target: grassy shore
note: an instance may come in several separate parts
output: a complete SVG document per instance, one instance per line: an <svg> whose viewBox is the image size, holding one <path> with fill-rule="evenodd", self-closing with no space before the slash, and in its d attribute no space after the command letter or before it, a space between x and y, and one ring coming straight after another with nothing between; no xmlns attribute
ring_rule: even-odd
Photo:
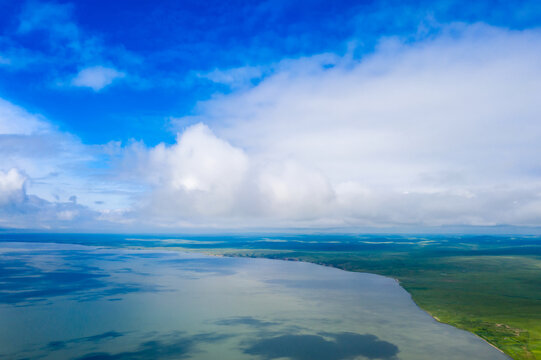
<svg viewBox="0 0 541 360"><path fill-rule="evenodd" d="M274 249L203 249L207 252L231 256L242 256L305 261L339 268L343 270L375 273L395 278L411 294L414 301L437 320L474 333L504 352L516 360L541 359L541 255L518 254L516 250L500 251L495 254L485 253L478 251L461 251L459 256L456 251L439 251L435 252L414 250L400 251L318 251Z"/></svg>

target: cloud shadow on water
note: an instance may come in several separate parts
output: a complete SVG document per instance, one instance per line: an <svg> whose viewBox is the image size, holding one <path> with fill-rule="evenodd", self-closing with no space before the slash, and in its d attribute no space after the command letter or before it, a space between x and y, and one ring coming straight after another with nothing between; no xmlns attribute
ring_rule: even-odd
<svg viewBox="0 0 541 360"><path fill-rule="evenodd" d="M69 266L64 263L65 257L57 258L52 264L49 260L46 265L47 270L37 267L34 262L40 262L40 255L35 255L28 257L13 253L0 257L0 303L16 305L29 305L35 302L48 300L60 296L69 296L78 301L85 301L143 291L160 291L157 286L145 284L127 283L120 283L112 280L111 276L99 267L88 265L86 259L72 262ZM69 254L71 257L79 255Z"/></svg>
<svg viewBox="0 0 541 360"><path fill-rule="evenodd" d="M212 343L232 337L227 334L205 333L188 336L177 336L172 340L165 341L163 340L156 340L146 341L140 344L137 348L132 351L127 351L115 353L100 352L90 353L77 358L76 360L144 360L163 359L179 359L190 358L194 352L198 352L197 345L201 343ZM163 338L170 338L170 335Z"/></svg>
<svg viewBox="0 0 541 360"><path fill-rule="evenodd" d="M319 335L283 335L271 338L260 339L243 350L246 354L259 356L268 360L272 359L287 358L294 360L341 360L354 359L360 356L370 359L392 360L397 359L397 355L399 351L397 346L389 342L381 340L376 335L366 334L362 335L360 334L344 332L345 333L323 333Z"/></svg>
<svg viewBox="0 0 541 360"><path fill-rule="evenodd" d="M114 339L125 335L115 331L109 331L107 332L90 336L72 339L61 341L53 341L48 344L46 348L47 350L54 351L60 350L66 348L68 345L73 344L89 342L92 343L98 343L104 340Z"/></svg>
<svg viewBox="0 0 541 360"><path fill-rule="evenodd" d="M215 322L215 324L225 326L230 326L243 325L259 329L277 325L281 323L261 320L250 316L244 316L242 317L235 317L224 319L219 320Z"/></svg>
<svg viewBox="0 0 541 360"><path fill-rule="evenodd" d="M191 351L193 346L192 342L188 339L179 339L179 340L166 344L159 341L148 341L143 343L134 351L121 352L112 354L104 352L87 354L81 357L77 358L77 360L122 360L127 359L139 360L162 359L179 359L187 357Z"/></svg>

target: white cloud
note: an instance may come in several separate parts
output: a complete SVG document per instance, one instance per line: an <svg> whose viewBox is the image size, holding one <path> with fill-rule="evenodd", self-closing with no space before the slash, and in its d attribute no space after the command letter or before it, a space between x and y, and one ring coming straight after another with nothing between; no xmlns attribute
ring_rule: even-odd
<svg viewBox="0 0 541 360"><path fill-rule="evenodd" d="M199 124L187 129L183 134L178 136L176 145L168 146L162 144L148 150L138 143L130 148L131 155L126 163L130 172L135 164L135 175L144 179L153 186L154 191L148 200L151 204L150 211L159 218L174 220L181 216L206 216L230 214L237 208L239 199L243 191L242 185L246 178L249 164L246 156L242 150L233 147L226 142L217 138L205 125Z"/></svg>
<svg viewBox="0 0 541 360"><path fill-rule="evenodd" d="M54 79L53 84L57 86L77 86L88 87L98 91L109 85L115 80L126 76L125 72L115 69L119 66L124 69L140 65L143 60L137 55L127 50L122 46L112 46L107 44L99 33L87 31L77 23L74 4L45 1L33 1L25 1L18 18L18 26L15 30L6 28L5 36L0 36L0 66L11 71L33 68L41 72L48 72L46 79ZM142 86L147 82L135 76L130 76L131 84ZM29 37L37 37L42 47L29 46ZM75 75L71 70L67 73L64 72L75 67L80 71ZM108 66L89 66L89 65L108 64Z"/></svg>
<svg viewBox="0 0 541 360"><path fill-rule="evenodd" d="M246 67L234 68L226 70L215 69L212 71L205 73L198 74L199 77L207 79L213 82L221 84L230 86L232 88L239 88L244 87L250 85L252 80L260 78L265 72L262 67L248 66L244 66Z"/></svg>
<svg viewBox="0 0 541 360"><path fill-rule="evenodd" d="M444 29L439 37L412 44L404 44L395 39L386 39L375 53L360 60L323 56L284 62L276 72L251 89L211 99L198 105L198 114L179 122L196 121L208 124L217 136L243 152L250 165L247 178L241 181L243 191L234 193L226 201L235 207L222 207L222 198L209 193L207 200L217 208L231 209L208 218L208 222L242 226L251 223L273 226L387 226L488 225L505 224L538 226L541 216L541 114L539 107L541 88L541 33L537 31L510 31L484 26L455 24ZM176 218L189 222L193 204L182 201L183 212L177 212ZM160 189L161 199L175 195Z"/></svg>
<svg viewBox="0 0 541 360"><path fill-rule="evenodd" d="M541 215L541 113L539 106L541 90L541 34L538 30L512 31L485 26L456 24L443 29L441 35L418 43L402 43L396 39L385 39L374 53L359 60L330 54L287 60L273 66L255 86L248 86L260 69L215 70L208 78L241 89L198 104L195 115L178 121L197 124L179 131L175 144L150 147L138 142L124 148L117 144L96 147L84 146L75 136L60 132L45 119L0 99L0 202L0 224L59 226L95 221L111 221L147 229L199 227L257 228L434 226L445 225L517 225L538 226ZM86 86L98 91L124 75L113 68L94 67L84 69L71 81L73 86ZM124 156L120 173L106 180L96 175L87 164L107 152ZM77 202L68 200L77 195Z"/></svg>
<svg viewBox="0 0 541 360"><path fill-rule="evenodd" d="M8 171L0 171L0 227L15 228L49 229L51 228L60 229L66 227L70 228L87 226L94 224L98 217L97 213L73 202L50 202L36 196L27 194L26 189L27 177L17 169L13 168Z"/></svg>
<svg viewBox="0 0 541 360"><path fill-rule="evenodd" d="M132 214L147 226L167 226L171 227L188 226L222 226L234 218L236 226L243 227L245 223L261 223L260 219L273 218L279 221L314 219L327 213L325 206L332 204L334 194L330 185L324 176L293 161L284 163L260 162L256 159L250 159L246 152L215 136L208 127L202 124L195 124L177 136L177 142L172 145L160 144L150 149L139 143L133 144L125 154L123 171L137 181L141 181L151 186L151 191L142 193L143 199L137 212Z"/></svg>
<svg viewBox="0 0 541 360"><path fill-rule="evenodd" d="M18 170L13 168L6 172L0 171L0 207L10 203L15 202L20 202L24 200L25 193L24 190L24 186L26 179Z"/></svg>
<svg viewBox="0 0 541 360"><path fill-rule="evenodd" d="M107 86L111 84L117 79L124 78L126 74L115 69L101 66L93 66L81 70L71 81L71 86L82 87L87 87L91 88L95 91L99 91Z"/></svg>
<svg viewBox="0 0 541 360"><path fill-rule="evenodd" d="M259 191L258 196L263 200L259 203L261 207L260 212L268 216L294 220L305 219L313 219L322 216L328 216L330 207L335 202L335 193L326 176L318 171L306 168L293 160L286 160L282 162L266 163L260 168L255 180Z"/></svg>
<svg viewBox="0 0 541 360"><path fill-rule="evenodd" d="M79 162L91 161L92 157L76 137L70 134L61 132L41 115L31 113L22 108L0 98L0 155L2 159L0 170L6 171L12 168L16 168L24 170L26 174L35 179L43 179L53 173L65 173L67 167Z"/></svg>
<svg viewBox="0 0 541 360"><path fill-rule="evenodd" d="M41 115L30 113L24 109L0 98L0 227L19 227L23 228L64 227L78 228L82 226L107 226L107 221L96 222L102 218L96 209L106 209L110 212L125 208L128 204L126 200L130 195L130 188L119 183L107 180L93 165L103 157L106 149L98 146L85 146L75 136L60 131ZM97 200L102 200L99 205L95 204Z"/></svg>
<svg viewBox="0 0 541 360"><path fill-rule="evenodd" d="M16 106L5 100L0 98L0 134L27 135L49 131L50 131L52 126L38 116L30 114L20 107Z"/></svg>

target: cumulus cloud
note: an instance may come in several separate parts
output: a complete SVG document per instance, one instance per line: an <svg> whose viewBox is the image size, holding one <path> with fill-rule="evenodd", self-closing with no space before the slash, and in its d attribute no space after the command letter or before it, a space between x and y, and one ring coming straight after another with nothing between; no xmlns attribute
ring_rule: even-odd
<svg viewBox="0 0 541 360"><path fill-rule="evenodd" d="M124 171L130 173L139 181L143 181L150 185L151 191L144 194L139 216L151 225L156 223L167 226L213 225L222 226L233 219L237 226L243 227L243 222L262 224L261 219L273 218L279 221L291 221L315 218L328 215L327 206L333 202L334 191L325 176L294 161L261 161L252 157L243 150L219 138L205 124L197 124L188 128L177 137L177 142L169 146L162 144L150 149L139 143L131 145L124 160Z"/></svg>
<svg viewBox="0 0 541 360"><path fill-rule="evenodd" d="M153 181L153 199L160 199L147 205L154 210L175 198L177 206L169 209L173 219L189 221L196 214L209 216L208 222L229 220L231 224L304 225L333 226L384 226L493 225L504 224L536 226L541 215L541 162L539 95L541 91L541 35L538 30L510 31L482 25L455 24L444 28L439 36L411 44L390 38L382 41L375 53L358 59L325 55L288 61L253 88L214 98L198 105L196 115L179 121L204 123L214 130L212 134L202 125L187 129L175 145L142 150L151 169L156 163L167 171L154 171L162 175ZM196 165L204 165L206 155L225 166L214 172L205 172L204 182ZM228 151L205 146L207 136L226 147ZM238 165L227 152L242 154ZM190 157L178 153L182 147Z"/></svg>
<svg viewBox="0 0 541 360"><path fill-rule="evenodd" d="M39 228L61 228L66 227L75 228L95 226L105 227L115 219L114 213L127 204L119 200L129 192L125 186L121 195L117 189L120 183L111 183L95 172L93 166L104 152L105 148L85 145L73 135L60 131L44 117L38 114L34 114L4 99L0 100L0 227ZM98 198L107 198L100 206L95 204ZM100 207L109 210L104 214L98 211Z"/></svg>
<svg viewBox="0 0 541 360"><path fill-rule="evenodd" d="M117 79L125 77L125 73L119 71L115 69L101 66L94 66L83 69L72 79L71 84L72 86L81 87L87 87L92 89L97 92L101 90L111 84Z"/></svg>
<svg viewBox="0 0 541 360"><path fill-rule="evenodd" d="M176 222L188 218L232 214L236 211L244 190L242 186L248 174L249 162L245 153L241 150L218 138L203 123L191 127L178 136L176 144L169 146L162 144L150 149L145 148L142 144L134 144L129 150L129 154L125 160L126 169L138 178L143 179L155 189L146 200L148 204L148 211L152 213L158 222Z"/></svg>
<svg viewBox="0 0 541 360"><path fill-rule="evenodd" d="M25 196L24 186L25 182L25 178L20 172L13 168L6 172L0 171L0 206L4 206L11 203L15 203L23 201Z"/></svg>
<svg viewBox="0 0 541 360"><path fill-rule="evenodd" d="M27 176L17 169L13 168L6 172L0 170L0 227L10 228L57 229L68 228L83 227L95 224L99 214L91 210L84 206L79 205L74 202L50 202L34 195L27 194L26 190Z"/></svg>
<svg viewBox="0 0 541 360"><path fill-rule="evenodd" d="M335 193L327 177L322 173L304 166L293 160L286 160L278 162L266 162L260 167L255 179L260 199L261 213L275 217L294 220L305 219L313 219L319 217L325 217L329 215L329 208L335 200Z"/></svg>

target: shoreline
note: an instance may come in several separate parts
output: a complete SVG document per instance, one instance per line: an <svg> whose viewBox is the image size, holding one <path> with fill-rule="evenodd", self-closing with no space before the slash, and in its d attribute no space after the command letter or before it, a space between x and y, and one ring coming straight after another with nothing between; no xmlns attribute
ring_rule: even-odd
<svg viewBox="0 0 541 360"><path fill-rule="evenodd" d="M457 327L442 321L436 316L432 314L428 311L424 309L420 306L417 303L413 298L413 297L410 292L408 292L405 288L400 285L410 296L412 300L419 309L424 312L437 322L441 324L444 324L460 330L465 331L475 336L501 353L506 356L510 359L513 360L513 358L504 352L504 351L477 334L473 332ZM397 279L393 278L392 279L396 280L399 285L400 283L401 282Z"/></svg>
<svg viewBox="0 0 541 360"><path fill-rule="evenodd" d="M513 358L511 357L502 350L482 337L470 331L463 329L457 327L442 321L439 318L428 311L422 308L414 299L411 293L404 288L401 284L399 279L392 277L387 277L396 281L410 296L410 297L415 304L420 310L424 312L432 318L438 323L447 325L457 329L462 330L474 335L475 336L480 339L484 342L500 352L512 360ZM343 271L347 271L349 270L345 270ZM356 271L351 271L354 272ZM383 276L385 275L380 275Z"/></svg>
<svg viewBox="0 0 541 360"><path fill-rule="evenodd" d="M263 256L242 256L233 254L213 253L205 249L199 249L183 248L179 247L175 248L161 247L152 247L128 246L123 248L135 250L160 250L176 252L197 253L207 256L219 257L242 258L244 257L258 259L276 260L281 261L289 261L302 262L322 266L334 268L343 271L354 273L363 273L381 276L394 280L409 296L418 309L430 316L434 321L466 332L473 335L492 347L510 359L513 360L513 358L502 350L482 337L470 331L452 325L442 321L437 317L421 307L414 299L411 293L404 287L402 285L399 279L390 276L364 271L355 271L343 269L339 267L324 263L312 262L304 260L292 258L276 259Z"/></svg>
<svg viewBox="0 0 541 360"><path fill-rule="evenodd" d="M272 260L287 261L292 261L301 262L338 269L344 271L355 273L363 273L387 277L388 278L394 280L403 290L407 292L413 302L417 307L419 309L431 317L435 321L441 324L443 324L468 333L473 335L501 353L507 357L511 360L513 360L513 358L502 350L482 337L475 333L452 325L442 321L436 316L432 314L428 311L422 308L414 299L411 293L404 287L402 285L399 279L393 277L365 271L364 272L347 270L331 265L323 263L312 262L298 259L289 258L279 259L275 259L262 256L248 256L251 258L268 259ZM192 249L186 249L186 252L195 252L200 253L206 255L222 257L241 258L245 256L239 256L232 254L216 254L208 253L205 251L197 251L199 250L192 251ZM178 251L177 249L172 251Z"/></svg>

